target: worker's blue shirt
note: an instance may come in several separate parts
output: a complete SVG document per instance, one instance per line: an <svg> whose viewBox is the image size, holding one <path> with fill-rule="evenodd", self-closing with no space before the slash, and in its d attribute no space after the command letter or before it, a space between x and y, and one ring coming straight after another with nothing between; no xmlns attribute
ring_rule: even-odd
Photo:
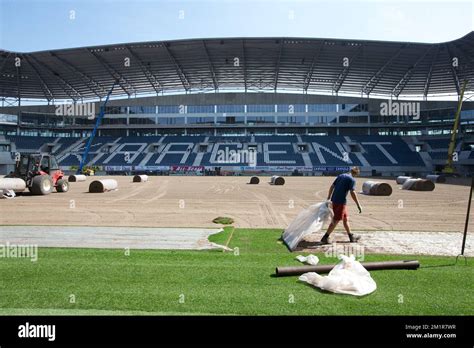
<svg viewBox="0 0 474 348"><path fill-rule="evenodd" d="M346 173L344 174L340 174L335 180L333 184L334 186L334 190L331 199L332 202L338 204L347 204L347 199L346 199L348 192L355 189L356 182L352 175Z"/></svg>

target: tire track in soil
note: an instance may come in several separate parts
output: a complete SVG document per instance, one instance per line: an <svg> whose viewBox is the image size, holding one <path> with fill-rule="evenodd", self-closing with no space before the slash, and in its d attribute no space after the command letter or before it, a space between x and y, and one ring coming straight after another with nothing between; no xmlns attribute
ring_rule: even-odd
<svg viewBox="0 0 474 348"><path fill-rule="evenodd" d="M125 225L126 224L130 226L132 225L132 223L136 222L136 214L128 210L116 209L112 209L109 211L117 213L120 217L119 221L120 223ZM124 218L125 216L125 220Z"/></svg>
<svg viewBox="0 0 474 348"><path fill-rule="evenodd" d="M129 199L143 193L143 191L147 189L146 185L140 185L140 186L133 189L131 193L125 196L121 197L108 201L106 202L109 204L118 202Z"/></svg>
<svg viewBox="0 0 474 348"><path fill-rule="evenodd" d="M280 226L284 225L279 221L278 215L275 211L272 203L265 194L254 192L251 193L260 201L259 205L263 211L264 217L263 215L264 218L271 227Z"/></svg>
<svg viewBox="0 0 474 348"><path fill-rule="evenodd" d="M90 225L92 223L94 223L99 222L98 226L99 224L100 226L100 222L102 219L102 215L98 212L93 211L89 208L74 208L80 213L84 213L90 215L93 219L92 221L87 218L80 219L87 222L87 225Z"/></svg>
<svg viewBox="0 0 474 348"><path fill-rule="evenodd" d="M163 197L167 194L169 184L169 180L164 180L162 185L158 188L156 196L153 197L147 200L142 201L141 203L144 204L148 204L154 201L158 200Z"/></svg>
<svg viewBox="0 0 474 348"><path fill-rule="evenodd" d="M375 221L379 223L383 226L386 226L384 227L380 227L374 226L369 222L367 226L367 222L362 221L362 223L364 227L364 229L385 230L383 229L388 228L388 230L392 230L394 229L392 224L380 219L374 218L376 217L366 216L360 216L364 219L363 220ZM359 214L355 215L358 216L359 216ZM352 224L351 227L352 229Z"/></svg>

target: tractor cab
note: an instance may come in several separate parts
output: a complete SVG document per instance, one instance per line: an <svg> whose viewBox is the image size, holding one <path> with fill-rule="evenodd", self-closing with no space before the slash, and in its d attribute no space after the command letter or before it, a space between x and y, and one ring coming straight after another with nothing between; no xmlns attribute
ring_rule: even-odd
<svg viewBox="0 0 474 348"><path fill-rule="evenodd" d="M64 178L64 173L60 169L55 156L48 154L21 154L16 164L15 177L23 179L26 183L27 186L33 194L47 194L51 192L54 186L58 192L68 192L68 183Z"/></svg>
<svg viewBox="0 0 474 348"><path fill-rule="evenodd" d="M34 173L47 174L53 176L54 172L60 169L55 158L47 154L22 154L19 161L17 163L16 174L20 177L27 177L29 172Z"/></svg>

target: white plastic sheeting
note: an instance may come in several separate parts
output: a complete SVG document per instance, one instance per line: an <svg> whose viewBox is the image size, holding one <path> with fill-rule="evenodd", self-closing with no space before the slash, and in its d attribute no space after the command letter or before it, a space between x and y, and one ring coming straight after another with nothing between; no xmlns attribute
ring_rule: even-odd
<svg viewBox="0 0 474 348"><path fill-rule="evenodd" d="M399 184L403 184L409 179L411 179L411 177L407 176L398 176L396 179L396 183Z"/></svg>
<svg viewBox="0 0 474 348"><path fill-rule="evenodd" d="M294 250L302 239L307 235L318 232L323 228L324 224L333 219L333 213L330 201L327 201L312 205L308 208L299 213L299 214L290 224L283 234L282 238L290 250Z"/></svg>
<svg viewBox="0 0 474 348"><path fill-rule="evenodd" d="M412 186L418 181L422 179L416 178L411 178L406 180L405 180L403 184L402 185L402 189L408 190L412 188Z"/></svg>
<svg viewBox="0 0 474 348"><path fill-rule="evenodd" d="M311 254L307 256L299 255L295 258L299 261L303 263L305 263L309 265L317 265L319 262L319 258L316 256Z"/></svg>
<svg viewBox="0 0 474 348"><path fill-rule="evenodd" d="M371 277L369 272L364 268L360 262L356 261L353 255L349 256L341 255L341 262L334 267L327 276L322 276L314 272L305 273L299 277L299 280L319 288L323 290L335 293L352 295L357 296L363 296L371 293L375 291L377 286L375 282Z"/></svg>
<svg viewBox="0 0 474 348"><path fill-rule="evenodd" d="M436 175L432 174L434 175L428 175L427 174L426 179L432 181L434 183L446 183L446 177L443 175Z"/></svg>
<svg viewBox="0 0 474 348"><path fill-rule="evenodd" d="M0 199L11 199L15 197L16 197L16 195L14 190L4 189L0 189Z"/></svg>

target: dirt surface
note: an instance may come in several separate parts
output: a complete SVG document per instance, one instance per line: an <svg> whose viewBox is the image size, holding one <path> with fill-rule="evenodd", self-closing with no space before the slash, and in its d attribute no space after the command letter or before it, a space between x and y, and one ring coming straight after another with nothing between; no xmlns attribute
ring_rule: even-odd
<svg viewBox="0 0 474 348"><path fill-rule="evenodd" d="M249 177L204 177L166 176L150 177L147 183L132 183L132 176L112 177L118 181L118 190L105 193L88 193L89 183L101 177L89 177L86 182L70 183L70 191L66 193L53 193L47 196L30 196L26 194L10 200L0 200L0 224L17 225L65 225L163 227L216 227L212 220L219 216L233 217L236 227L263 228L285 228L298 212L311 204L324 200L333 178L325 177L287 177L285 186L268 185L269 177L261 177L260 185L248 185ZM458 232L463 230L469 187L459 185L437 184L434 192L418 192L401 190L394 180L380 180L391 184L394 192L390 197L367 196L358 194L364 211L359 215L353 202L349 202L348 208L353 229L361 231L423 231ZM359 190L366 179L358 178L357 189Z"/></svg>
<svg viewBox="0 0 474 348"><path fill-rule="evenodd" d="M352 255L363 259L364 255L373 253L394 254L417 255L457 256L460 252L463 234L459 232L430 232L396 231L372 231L357 232L361 237L360 241L356 243L349 243L346 233L337 233L331 236L331 244L321 245L319 242L325 231L309 235L299 244L296 251L302 251L310 253L324 253L329 256L335 257L341 254L348 255ZM464 256L474 256L474 245L471 235L466 242Z"/></svg>
<svg viewBox="0 0 474 348"><path fill-rule="evenodd" d="M132 183L132 177L112 177L118 181L118 190L105 193L88 193L89 183L101 177L88 177L86 182L70 183L70 191L66 193L54 193L47 196L32 196L25 194L9 200L0 200L0 225L33 225L163 227L221 227L211 222L219 215L234 218L236 228L284 228L303 208L326 199L328 189L334 178L326 177L287 177L285 186L270 186L268 177L261 177L260 185L248 185L250 177L197 177L175 176L150 177L147 183ZM378 180L391 184L394 193L388 197L358 195L364 211L359 215L353 202L349 202L348 208L353 231L362 235L362 240L357 244L347 243L347 237L339 225L332 237L332 241L338 243L337 252L352 253L374 253L456 255L460 249L464 225L469 187L464 185L437 184L434 192L418 192L401 190L394 180ZM320 239L323 232L311 235L300 244L299 251L316 252L334 252L335 246L313 247L311 243ZM467 238L466 255L474 255L474 246L471 232ZM358 177L357 191L366 179Z"/></svg>

